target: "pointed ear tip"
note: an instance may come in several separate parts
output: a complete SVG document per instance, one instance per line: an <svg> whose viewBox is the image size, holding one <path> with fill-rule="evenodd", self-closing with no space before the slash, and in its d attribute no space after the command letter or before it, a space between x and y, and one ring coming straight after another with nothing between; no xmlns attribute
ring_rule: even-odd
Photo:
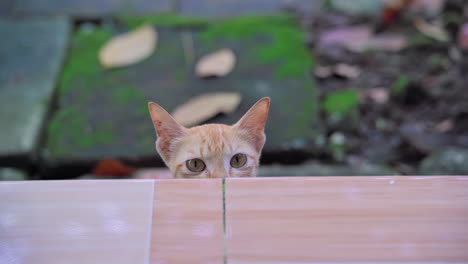
<svg viewBox="0 0 468 264"><path fill-rule="evenodd" d="M269 107L271 102L271 101L270 97L264 97L260 99L259 102L259 103L266 104L266 107Z"/></svg>

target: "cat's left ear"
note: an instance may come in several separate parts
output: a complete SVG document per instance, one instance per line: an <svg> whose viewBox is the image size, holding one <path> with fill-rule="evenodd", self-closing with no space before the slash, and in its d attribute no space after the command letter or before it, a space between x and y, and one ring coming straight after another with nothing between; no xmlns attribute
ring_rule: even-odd
<svg viewBox="0 0 468 264"><path fill-rule="evenodd" d="M264 129L268 116L270 101L270 97L264 97L251 107L249 110L234 126L248 133L251 137L252 142L255 146L256 150L260 152L265 142L265 138Z"/></svg>

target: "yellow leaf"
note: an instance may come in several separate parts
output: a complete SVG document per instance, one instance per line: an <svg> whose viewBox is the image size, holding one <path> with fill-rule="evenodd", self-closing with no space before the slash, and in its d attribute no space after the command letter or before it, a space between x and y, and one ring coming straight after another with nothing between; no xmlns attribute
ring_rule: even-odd
<svg viewBox="0 0 468 264"><path fill-rule="evenodd" d="M184 104L178 107L173 111L172 115L177 122L184 126L188 127L199 124L215 116L220 113L229 114L236 110L241 100L240 94L236 93L218 92L220 93L211 93L198 96L191 99Z"/></svg>
<svg viewBox="0 0 468 264"><path fill-rule="evenodd" d="M142 61L151 55L154 51L157 41L157 33L151 25L144 25L131 32L117 36L108 41L101 49L99 55L100 64L107 68L127 66Z"/></svg>
<svg viewBox="0 0 468 264"><path fill-rule="evenodd" d="M442 42L448 42L450 38L448 32L441 26L443 25L438 25L430 24L421 19L416 19L414 23L415 26L420 32L429 37Z"/></svg>
<svg viewBox="0 0 468 264"><path fill-rule="evenodd" d="M209 77L213 76L217 77L221 77L226 75L232 71L236 63L236 59L235 55L232 50L228 49L222 49L213 53L203 56L197 63L195 69L197 76L202 77Z"/></svg>

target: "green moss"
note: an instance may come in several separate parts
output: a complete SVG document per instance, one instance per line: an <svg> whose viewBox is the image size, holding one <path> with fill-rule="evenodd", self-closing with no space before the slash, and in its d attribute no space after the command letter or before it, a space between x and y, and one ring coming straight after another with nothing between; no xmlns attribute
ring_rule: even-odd
<svg viewBox="0 0 468 264"><path fill-rule="evenodd" d="M111 96L112 100L118 104L125 105L127 105L135 101L140 101L140 102L144 101L145 97L143 93L139 90L133 87L124 86L122 87L117 87L113 93L111 93Z"/></svg>
<svg viewBox="0 0 468 264"><path fill-rule="evenodd" d="M70 52L61 74L61 77L59 83L59 92L64 93L70 86L70 84L78 79L84 79L89 77L98 75L102 70L101 66L98 59L98 53L103 44L110 39L113 35L110 31L103 29L97 29L91 32L78 31L74 33L71 41Z"/></svg>
<svg viewBox="0 0 468 264"><path fill-rule="evenodd" d="M140 16L124 16L119 19L124 24L131 29L133 29L146 23L150 24L167 26L182 27L203 27L208 25L211 21L203 18L188 16L184 16L176 14L172 14L167 14L152 15Z"/></svg>
<svg viewBox="0 0 468 264"><path fill-rule="evenodd" d="M342 116L349 114L352 110L357 108L358 102L358 95L356 91L352 90L346 90L344 91L340 91L329 94L325 99L323 103L323 107L325 111L331 114L336 114Z"/></svg>
<svg viewBox="0 0 468 264"><path fill-rule="evenodd" d="M101 143L110 143L115 142L116 138L112 132L111 126L107 124L101 124L91 131L86 131L87 123L86 115L84 115L74 107L67 107L69 108L64 108L58 111L48 125L48 147L50 152L54 155L60 155L73 153L73 151L77 151L76 147L85 149Z"/></svg>
<svg viewBox="0 0 468 264"><path fill-rule="evenodd" d="M246 16L222 21L212 24L202 33L202 37L206 42L215 41L216 39L223 38L234 40L241 38L250 38L262 35L269 37L271 44L258 46L255 53L257 59L264 63L268 63L276 67L275 75L281 79L291 77L302 77L308 75L314 66L314 61L306 47L304 34L297 22L293 17L286 15L280 15L276 16Z"/></svg>

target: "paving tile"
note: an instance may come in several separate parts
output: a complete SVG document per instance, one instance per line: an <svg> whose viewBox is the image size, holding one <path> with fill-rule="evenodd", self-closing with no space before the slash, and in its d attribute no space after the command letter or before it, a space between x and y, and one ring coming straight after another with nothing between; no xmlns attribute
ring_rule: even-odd
<svg viewBox="0 0 468 264"><path fill-rule="evenodd" d="M21 263L71 263L89 263L144 264L148 263L153 191L153 182L144 180L136 181L121 180L117 181L110 181L90 180L86 181L49 181L37 182L33 181L18 183L0 183L0 263L8 264Z"/></svg>
<svg viewBox="0 0 468 264"><path fill-rule="evenodd" d="M325 263L364 262L368 263L429 262L468 262L468 228L468 177L447 176L449 177L367 177L283 178L226 179L226 218L228 263Z"/></svg>
<svg viewBox="0 0 468 264"><path fill-rule="evenodd" d="M62 14L83 17L92 17L113 14L137 14L150 13L169 12L172 7L171 0L101 0L97 1L93 0L82 0L78 1L70 0L16 0L14 8L14 12L18 14Z"/></svg>
<svg viewBox="0 0 468 264"><path fill-rule="evenodd" d="M201 180L197 179L179 179L177 180L156 180L155 185L151 248L150 264L168 264L172 263L185 264L223 264L224 251L223 236L223 209L222 186L220 179Z"/></svg>
<svg viewBox="0 0 468 264"><path fill-rule="evenodd" d="M4 0L0 1L0 15L6 15L10 14L11 11L14 3L14 0Z"/></svg>
<svg viewBox="0 0 468 264"><path fill-rule="evenodd" d="M180 0L179 6L181 13L191 15L217 18L244 15L272 14L281 12L283 8L291 7L309 11L310 9L317 8L321 5L320 1L287 0Z"/></svg>
<svg viewBox="0 0 468 264"><path fill-rule="evenodd" d="M0 35L4 37L0 46L0 121L2 127L0 131L0 157L12 155L30 155L37 146L37 142L54 89L56 80L64 55L70 26L68 20L63 18L21 18L16 19L0 18Z"/></svg>
<svg viewBox="0 0 468 264"><path fill-rule="evenodd" d="M309 74L312 68L313 61L302 40L301 29L273 19L270 24L278 23L275 29L259 26L257 33L236 36L237 32L230 35L230 31L236 31L236 24L249 27L254 33L256 21L247 19L233 22L233 28L221 26L218 30L214 29L210 38L210 33L194 34L195 52L193 66L199 58L220 48L229 48L233 50L236 56L236 65L232 73L223 78L204 80L193 75L189 76L192 91L186 91L193 96L204 92L225 91L236 91L242 95L242 101L237 111L227 116L222 116L209 121L211 123L235 124L255 102L262 97L267 96L271 97L271 103L268 120L265 129L267 137L264 153L276 153L289 150L306 151L311 151L316 136L320 135L317 107L317 90L315 82ZM281 49L290 49L289 56L280 55ZM183 103L182 98L175 98L171 100ZM258 24L267 23L259 19ZM270 30L277 30L272 35ZM271 60L264 58L271 56ZM303 51L302 55L296 55ZM205 40L211 38L210 42ZM273 58L276 54L278 58Z"/></svg>

